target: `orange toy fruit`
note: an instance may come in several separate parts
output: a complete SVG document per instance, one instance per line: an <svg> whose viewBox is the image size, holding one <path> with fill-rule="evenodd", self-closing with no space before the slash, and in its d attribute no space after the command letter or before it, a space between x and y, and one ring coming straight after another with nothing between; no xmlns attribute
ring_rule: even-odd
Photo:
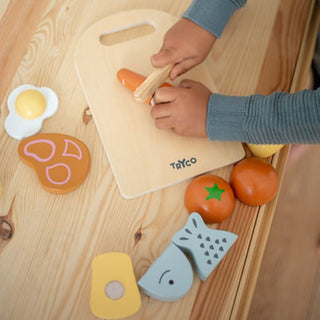
<svg viewBox="0 0 320 320"><path fill-rule="evenodd" d="M185 205L190 213L197 212L201 215L205 223L215 223L220 222L228 217L233 211L235 200L233 190L227 181L218 176L210 174L205 174L194 179L189 185L185 193Z"/></svg>
<svg viewBox="0 0 320 320"><path fill-rule="evenodd" d="M242 160L235 165L231 174L230 183L233 188L236 197L243 203L253 206L257 206L265 204L271 201L275 196L277 192L279 184L278 176L276 171L270 163L263 159L253 157Z"/></svg>

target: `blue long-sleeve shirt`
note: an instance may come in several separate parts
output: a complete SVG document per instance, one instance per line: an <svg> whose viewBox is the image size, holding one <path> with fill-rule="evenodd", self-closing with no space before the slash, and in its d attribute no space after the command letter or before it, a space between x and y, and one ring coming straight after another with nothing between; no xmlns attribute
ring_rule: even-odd
<svg viewBox="0 0 320 320"><path fill-rule="evenodd" d="M220 140L237 141L251 143L273 144L306 143L320 143L320 89L317 90L305 90L292 94L280 92L276 92L268 96L254 95L243 97L236 97L217 94L212 94L209 99L207 113L207 133L210 140ZM245 5L246 0L194 0L183 16L191 20L204 28L217 37L220 37L226 24L234 12Z"/></svg>

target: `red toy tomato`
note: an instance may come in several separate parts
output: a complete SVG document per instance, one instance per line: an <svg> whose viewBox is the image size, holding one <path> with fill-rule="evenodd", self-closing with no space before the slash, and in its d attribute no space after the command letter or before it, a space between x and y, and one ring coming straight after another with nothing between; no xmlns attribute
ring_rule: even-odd
<svg viewBox="0 0 320 320"><path fill-rule="evenodd" d="M205 223L213 223L220 222L228 217L233 211L235 200L233 190L227 181L218 176L210 174L205 174L194 179L189 185L185 193L185 205L190 213L197 212L201 215Z"/></svg>
<svg viewBox="0 0 320 320"><path fill-rule="evenodd" d="M230 183L233 188L236 197L242 202L249 205L256 206L266 204L274 198L277 192L279 183L276 171L270 163L263 159L253 157L242 160L235 165L231 174Z"/></svg>

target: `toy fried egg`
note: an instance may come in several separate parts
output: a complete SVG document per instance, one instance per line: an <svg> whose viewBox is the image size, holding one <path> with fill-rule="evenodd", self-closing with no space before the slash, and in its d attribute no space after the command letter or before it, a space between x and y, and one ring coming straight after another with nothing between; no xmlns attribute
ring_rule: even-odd
<svg viewBox="0 0 320 320"><path fill-rule="evenodd" d="M5 122L5 129L11 137L20 140L29 137L39 132L42 126L43 120L52 116L57 111L58 105L58 98L55 92L49 88L45 87L38 88L38 87L31 85L22 85L13 90L10 94L7 101L9 112L9 114Z"/></svg>

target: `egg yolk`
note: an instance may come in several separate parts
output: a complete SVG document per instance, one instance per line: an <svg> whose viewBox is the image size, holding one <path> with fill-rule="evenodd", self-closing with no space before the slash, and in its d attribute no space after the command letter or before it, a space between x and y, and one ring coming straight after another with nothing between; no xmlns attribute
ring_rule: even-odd
<svg viewBox="0 0 320 320"><path fill-rule="evenodd" d="M24 91L17 96L15 103L15 108L17 112L21 117L29 120L34 119L38 117L43 114L46 108L46 100L43 94L36 90L31 90L33 89Z"/></svg>

